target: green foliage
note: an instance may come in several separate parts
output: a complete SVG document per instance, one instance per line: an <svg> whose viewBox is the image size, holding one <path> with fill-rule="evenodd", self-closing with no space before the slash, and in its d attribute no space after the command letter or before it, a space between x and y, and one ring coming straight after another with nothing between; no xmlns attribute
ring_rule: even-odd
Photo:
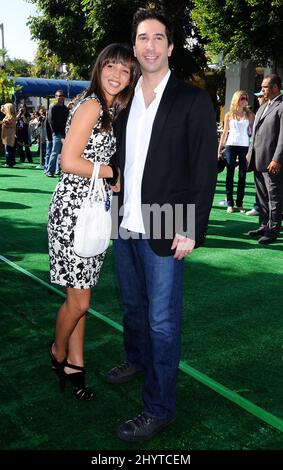
<svg viewBox="0 0 283 470"><path fill-rule="evenodd" d="M39 45L35 58L34 64L31 69L32 76L36 77L47 78L51 78L55 79L60 77L60 73L59 68L60 70L61 61L57 55L51 53L45 46L42 41Z"/></svg>
<svg viewBox="0 0 283 470"><path fill-rule="evenodd" d="M37 53L36 53L34 65L31 68L31 76L36 77L46 78L53 79L57 79L66 78L66 76L62 74L61 70L62 62L58 55L54 54L49 50L45 47L43 43L40 43ZM68 79L75 80L81 80L81 75L79 67L72 64L68 64Z"/></svg>
<svg viewBox="0 0 283 470"><path fill-rule="evenodd" d="M56 58L59 59L59 63L73 64L79 67L81 77L89 78L89 73L93 60L93 35L91 30L86 24L86 15L82 8L81 0L31 0L31 2L36 4L41 15L30 18L29 23L32 37L40 41L41 45L41 49L39 53L39 63L35 62L39 70L43 68L43 76L54 77L58 75L59 71L54 68L56 62ZM46 68L43 67L44 60L46 60ZM53 54L55 59L50 59ZM45 58L42 51L45 50Z"/></svg>
<svg viewBox="0 0 283 470"><path fill-rule="evenodd" d="M24 77L30 76L31 63L23 59L19 59L15 58L11 59L8 55L8 51L5 49L0 49L0 56L2 59L2 67L9 75L16 76L14 75L21 76L26 76Z"/></svg>
<svg viewBox="0 0 283 470"><path fill-rule="evenodd" d="M1 104L3 104L7 102L12 102L15 91L21 89L21 86L15 86L15 82L14 82L13 78L11 78L8 72L7 72L2 68L0 68L0 98Z"/></svg>
<svg viewBox="0 0 283 470"><path fill-rule="evenodd" d="M60 61L68 64L69 69L82 78L89 79L91 69L98 53L107 45L113 42L131 42L131 22L133 14L138 8L147 6L156 7L162 7L175 24L175 49L171 61L171 65L177 75L187 78L196 72L204 68L206 61L204 51L191 19L192 0L181 0L174 2L167 0L148 1L135 0L28 0L37 5L40 16L30 18L29 24L33 38L38 40L44 45L45 49L55 55ZM195 37L193 41L187 44L187 38ZM42 69L40 64L36 61L38 71ZM43 56L41 62L45 60Z"/></svg>
<svg viewBox="0 0 283 470"><path fill-rule="evenodd" d="M203 39L207 41L208 47L212 52L223 53L226 61L235 62L239 60L252 59L260 63L265 64L270 60L277 63L283 60L283 30L282 26L283 10L283 0L193 0L194 8L192 12L192 16L197 25Z"/></svg>
<svg viewBox="0 0 283 470"><path fill-rule="evenodd" d="M32 64L25 60L21 59L14 58L14 59L7 58L5 61L5 70L11 75L16 75L24 77L27 77L31 76L31 68Z"/></svg>

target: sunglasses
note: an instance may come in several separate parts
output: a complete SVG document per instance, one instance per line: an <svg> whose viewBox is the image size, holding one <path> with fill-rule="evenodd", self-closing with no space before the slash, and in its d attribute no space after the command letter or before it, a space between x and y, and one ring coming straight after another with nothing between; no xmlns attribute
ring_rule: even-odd
<svg viewBox="0 0 283 470"><path fill-rule="evenodd" d="M57 97L64 97L64 95L54 95Z"/></svg>
<svg viewBox="0 0 283 470"><path fill-rule="evenodd" d="M245 101L243 100L247 101L248 100L246 96L241 96L240 99L241 101Z"/></svg>

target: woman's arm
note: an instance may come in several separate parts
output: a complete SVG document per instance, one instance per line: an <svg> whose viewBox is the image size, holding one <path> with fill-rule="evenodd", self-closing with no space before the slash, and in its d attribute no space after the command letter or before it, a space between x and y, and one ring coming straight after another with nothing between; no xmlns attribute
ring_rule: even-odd
<svg viewBox="0 0 283 470"><path fill-rule="evenodd" d="M225 116L224 121L224 127L223 132L220 139L218 149L218 158L222 156L222 149L227 139L228 134L229 130L229 114L228 112Z"/></svg>
<svg viewBox="0 0 283 470"><path fill-rule="evenodd" d="M88 100L77 109L72 119L71 125L64 141L61 156L61 167L64 172L90 178L93 170L93 164L91 161L87 160L82 157L83 153L93 129L98 120L101 109L99 103L95 100ZM105 165L101 165L99 175L100 178L110 178L114 175L111 167Z"/></svg>

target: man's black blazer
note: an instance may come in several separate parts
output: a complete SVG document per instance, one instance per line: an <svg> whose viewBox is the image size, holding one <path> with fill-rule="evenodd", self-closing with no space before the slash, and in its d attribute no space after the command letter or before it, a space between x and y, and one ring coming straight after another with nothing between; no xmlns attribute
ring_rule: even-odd
<svg viewBox="0 0 283 470"><path fill-rule="evenodd" d="M177 79L171 74L165 89L154 120L142 181L141 195L142 205L162 204L170 204L174 208L175 204L184 204L184 214L188 213L185 209L187 204L195 204L195 238L198 243L204 239L216 184L217 172L217 139L215 113L209 96L207 92ZM121 172L121 191L118 196L120 209L123 204L123 198L126 138L126 128L131 102L128 106L120 115L117 125L117 147L116 160ZM168 256L173 254L171 248L172 238L165 240L163 226L161 237L153 239L150 230L146 232L152 249L160 256ZM178 226L176 222L173 233L181 233L190 235L191 231Z"/></svg>

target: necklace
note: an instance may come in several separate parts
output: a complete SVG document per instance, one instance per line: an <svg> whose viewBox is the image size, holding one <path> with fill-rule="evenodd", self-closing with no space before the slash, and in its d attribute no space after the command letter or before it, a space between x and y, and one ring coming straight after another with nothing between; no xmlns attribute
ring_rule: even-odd
<svg viewBox="0 0 283 470"><path fill-rule="evenodd" d="M245 114L246 113L237 111L236 114L236 119L239 121L243 120L244 118L245 120Z"/></svg>

